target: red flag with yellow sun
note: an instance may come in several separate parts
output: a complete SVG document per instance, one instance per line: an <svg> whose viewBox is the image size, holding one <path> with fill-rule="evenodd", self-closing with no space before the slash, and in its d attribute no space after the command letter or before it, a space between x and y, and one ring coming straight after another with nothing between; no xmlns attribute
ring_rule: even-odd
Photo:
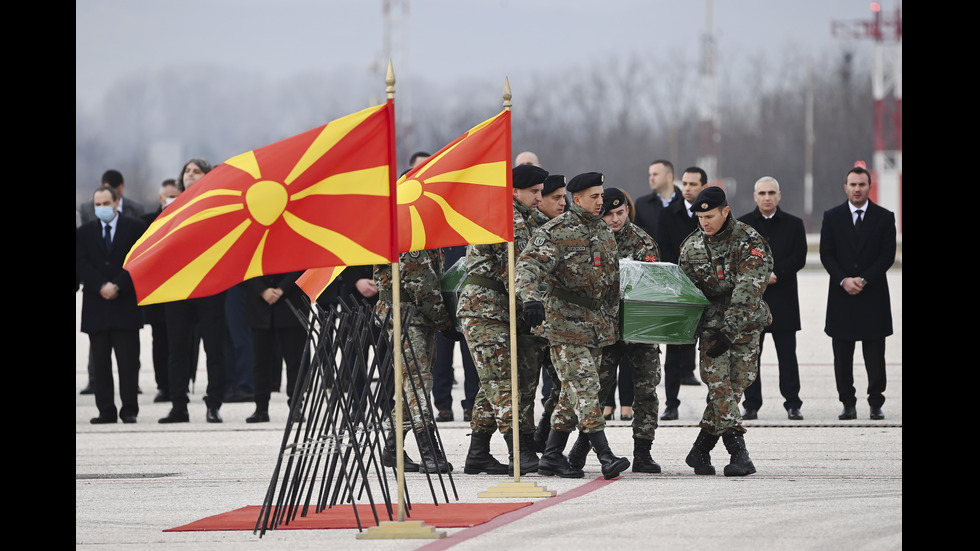
<svg viewBox="0 0 980 551"><path fill-rule="evenodd" d="M462 245L513 241L513 197L510 165L511 151L511 111L505 110L494 117L479 124L443 148L399 179L396 188L398 251L403 252Z"/></svg>
<svg viewBox="0 0 980 551"><path fill-rule="evenodd" d="M394 173L394 105L390 99L386 104L369 108L284 140L229 159L205 175L167 207L130 251L123 266L131 274L140 305L213 295L247 279L261 275L290 272L315 267L391 263L397 256L392 247L391 202Z"/></svg>

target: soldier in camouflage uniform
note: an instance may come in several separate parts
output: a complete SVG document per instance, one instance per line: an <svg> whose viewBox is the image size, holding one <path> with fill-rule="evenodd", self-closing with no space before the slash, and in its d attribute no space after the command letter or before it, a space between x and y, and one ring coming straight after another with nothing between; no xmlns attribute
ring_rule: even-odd
<svg viewBox="0 0 980 551"><path fill-rule="evenodd" d="M474 401L471 423L471 441L464 467L465 474L496 474L513 473L513 428L509 291L507 287L509 266L507 242L482 245L469 245L465 265L466 278L462 287L456 312L480 378L480 388ZM512 169L513 188L514 244L516 251L522 250L531 236L529 220L541 197L541 190L548 171L532 165L519 165ZM533 417L531 423L519 422L519 441L521 474L537 471L538 458L533 449ZM531 373L518 370L519 398L519 408L533 401L540 365ZM510 453L509 466L505 467L490 455L490 438L497 429L504 437Z"/></svg>
<svg viewBox="0 0 980 551"><path fill-rule="evenodd" d="M432 368L435 361L435 330L441 331L447 339L458 340L462 338L453 325L441 293L441 283L443 276L443 255L440 248L404 253L400 254L400 297L402 314L411 309L411 317L408 326L402 326L403 336L402 390L407 399L405 403L405 414L409 419L402 428L403 433L414 427L418 446L422 456L421 468L429 472L448 472L452 470L437 442L429 401L432 387ZM374 266L374 278L379 290L379 298L375 313L379 321L388 320L388 333L391 337L392 325L388 315L392 309L392 277L390 264ZM389 430L381 456L383 465L390 467L395 465L395 430ZM405 456L405 472L418 471L420 467Z"/></svg>
<svg viewBox="0 0 980 551"><path fill-rule="evenodd" d="M700 226L682 244L679 265L710 302L703 313L698 329L701 377L708 387L708 403L700 423L701 430L685 462L699 475L714 475L716 469L711 465L709 453L721 436L731 457L731 463L724 468L725 476L743 476L757 472L745 447L739 404L745 390L756 378L761 333L771 321L769 309L763 297L774 264L768 243L750 226L735 219L731 214L724 191L714 186L703 189L690 209L698 215Z"/></svg>
<svg viewBox="0 0 980 551"><path fill-rule="evenodd" d="M634 391L634 418L632 422L634 445L633 472L648 473L661 473L661 467L651 458L650 451L658 424L659 401L656 388L661 379L660 348L658 344L638 343L629 343L619 340L614 344L603 348L599 370L600 384L599 397L606 397L615 383L615 370L625 356L632 367ZM647 262L657 262L660 254L658 244L641 228L630 221L630 207L625 194L619 188L605 188L603 200L603 218L614 233L619 258ZM568 457L571 468L583 468L589 448L587 437L581 432Z"/></svg>
<svg viewBox="0 0 980 551"><path fill-rule="evenodd" d="M531 242L518 257L516 283L518 296L524 301L524 317L535 333L549 340L551 347L550 354L562 383L561 396L552 416L552 424L545 451L539 463L539 473L547 476L582 477L584 471L571 469L563 453L569 434L576 427L571 418L576 417L600 459L605 479L614 478L630 466L629 460L615 456L609 448L599 395L598 369L602 348L618 341L619 276L615 237L600 216L602 209L603 175L595 172L578 175L569 181L567 188L573 195L574 204L569 211L548 222L534 233Z"/></svg>
<svg viewBox="0 0 980 551"><path fill-rule="evenodd" d="M543 370L552 383L543 404L543 412L535 430L533 438L535 452L543 453L551 425L551 416L559 399L561 383L550 357L550 345L546 339L523 331L518 338L518 353L519 371L530 373ZM564 175L550 173L544 182L541 204L532 213L532 224L536 229L566 211L566 180ZM533 423L535 388L530 388L531 396L525 401L524 397L526 389L522 389L521 398L521 423L529 426Z"/></svg>

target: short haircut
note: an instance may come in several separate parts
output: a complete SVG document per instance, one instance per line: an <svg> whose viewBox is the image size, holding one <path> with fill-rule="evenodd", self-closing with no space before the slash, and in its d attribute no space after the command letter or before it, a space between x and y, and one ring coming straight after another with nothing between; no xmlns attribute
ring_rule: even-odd
<svg viewBox="0 0 980 551"><path fill-rule="evenodd" d="M684 173L694 173L698 174L702 185L707 185L707 176L705 171L699 167L693 166L685 169Z"/></svg>
<svg viewBox="0 0 980 551"><path fill-rule="evenodd" d="M665 166L669 172L669 173L674 174L674 167L671 162L666 160L661 159L659 160L655 160L649 164L651 165L657 164L661 164Z"/></svg>
<svg viewBox="0 0 980 551"><path fill-rule="evenodd" d="M101 184L109 186L113 188L117 188L124 184L123 175L117 170L111 169L104 172L101 179Z"/></svg>
<svg viewBox="0 0 980 551"><path fill-rule="evenodd" d="M754 192L759 184L767 182L771 182L775 185L777 193L780 189L778 181L774 177L768 176L763 176L756 181L753 188Z"/></svg>
<svg viewBox="0 0 980 551"><path fill-rule="evenodd" d="M409 167L413 166L418 158L423 157L431 157L430 153L423 151L418 151L413 153L409 159Z"/></svg>
<svg viewBox="0 0 980 551"><path fill-rule="evenodd" d="M870 186L872 183L872 178L870 172L866 169L862 167L855 167L850 169L845 177L851 173L867 175L868 180Z"/></svg>
<svg viewBox="0 0 980 551"><path fill-rule="evenodd" d="M104 191L108 191L112 197L112 201L115 202L118 200L118 195L116 190L112 186L108 185L102 185L96 189L93 193L93 198L96 193Z"/></svg>

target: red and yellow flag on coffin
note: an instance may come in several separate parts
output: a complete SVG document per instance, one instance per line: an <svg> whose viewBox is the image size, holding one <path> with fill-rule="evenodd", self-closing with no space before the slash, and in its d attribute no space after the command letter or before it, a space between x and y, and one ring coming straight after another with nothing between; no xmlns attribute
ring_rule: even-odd
<svg viewBox="0 0 980 551"><path fill-rule="evenodd" d="M505 110L494 117L479 124L434 154L424 162L399 178L396 188L398 251L403 252L462 245L513 241L513 197L510 165L511 151L511 111Z"/></svg>
<svg viewBox="0 0 980 551"><path fill-rule="evenodd" d="M232 158L212 170L181 195L154 222L129 253L123 267L131 274L140 305L213 295L247 279L261 275L290 272L315 267L388 263L397 258L392 245L390 208L394 175L394 105L390 99L386 104L362 110L303 133Z"/></svg>

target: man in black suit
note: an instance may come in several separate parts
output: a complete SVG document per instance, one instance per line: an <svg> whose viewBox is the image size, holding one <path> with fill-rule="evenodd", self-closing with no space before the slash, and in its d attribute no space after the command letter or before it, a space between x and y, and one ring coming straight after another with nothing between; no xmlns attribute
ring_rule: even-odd
<svg viewBox="0 0 980 551"><path fill-rule="evenodd" d="M758 208L738 219L756 229L769 243L774 258L774 268L763 296L764 301L769 305L773 320L760 337L759 374L753 383L745 389L743 419L756 419L763 403L761 384L761 355L766 332L771 334L777 355L779 376L779 386L789 420L804 420L801 410L799 365L796 354L796 332L801 329L797 274L806 264L807 246L805 229L802 219L787 213L778 207L781 196L778 182L774 178L767 176L756 181L754 188L754 199Z"/></svg>
<svg viewBox="0 0 980 551"><path fill-rule="evenodd" d="M698 216L690 210L693 202L707 184L707 176L703 169L696 167L689 167L682 175L681 198L671 203L660 215L658 229L661 260L665 262L678 263L681 245L685 238L699 227ZM666 344L664 364L665 410L661 416L662 420L678 420L679 394L680 384L701 384L694 376L697 365L697 356L696 343L690 344Z"/></svg>
<svg viewBox="0 0 980 551"><path fill-rule="evenodd" d="M91 352L90 358L95 378L95 400L100 414L90 421L94 424L116 423L117 415L125 423L135 423L139 410L137 397L140 347L139 336L142 321L131 277L122 267L127 254L146 229L143 221L120 214L118 207L118 197L112 187L104 186L96 190L93 196L93 211L98 219L82 224L76 231L76 273L83 286L83 300L81 320L81 331L89 335ZM114 399L114 382L112 370L112 353L115 353L120 383L121 408L117 411Z"/></svg>
<svg viewBox="0 0 980 551"><path fill-rule="evenodd" d="M853 378L853 355L856 341L861 341L868 381L868 399L871 420L885 419L882 409L886 384L885 351L885 338L893 333L890 297L886 273L896 259L896 227L894 213L870 201L871 176L865 168L856 167L847 172L845 189L848 200L843 204L828 210L824 214L821 230L820 251L821 262L830 275L825 331L832 339L835 375L839 399L844 406L839 420L856 419L856 395Z"/></svg>
<svg viewBox="0 0 980 551"><path fill-rule="evenodd" d="M658 236L660 213L670 205L680 201L682 197L682 191L674 183L674 171L672 163L666 160L656 160L649 165L648 176L651 193L641 196L634 201L635 209L635 216L633 222L645 230L660 245L662 236Z"/></svg>
<svg viewBox="0 0 980 551"><path fill-rule="evenodd" d="M142 218L144 214L144 207L138 202L123 198L124 181L121 173L117 170L109 169L101 177L100 186L110 186L117 195L117 210L122 214L134 218ZM81 204L77 212L83 224L97 219L95 215L94 201L88 201ZM88 385L79 393L84 394L94 394L94 368L90 359L88 368L89 376Z"/></svg>

